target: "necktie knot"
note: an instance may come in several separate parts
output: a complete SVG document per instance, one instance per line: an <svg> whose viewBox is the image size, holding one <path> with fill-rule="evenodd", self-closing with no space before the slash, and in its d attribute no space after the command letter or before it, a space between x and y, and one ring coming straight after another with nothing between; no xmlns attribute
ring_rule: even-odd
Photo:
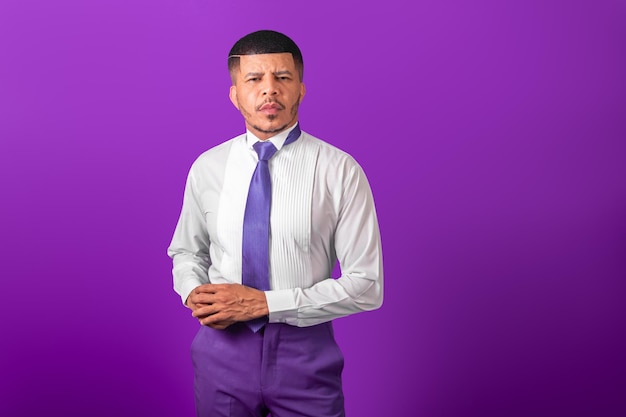
<svg viewBox="0 0 626 417"><path fill-rule="evenodd" d="M259 141L253 145L254 148L257 153L260 160L268 161L276 152L277 150L273 143L269 141L265 141L263 142Z"/></svg>

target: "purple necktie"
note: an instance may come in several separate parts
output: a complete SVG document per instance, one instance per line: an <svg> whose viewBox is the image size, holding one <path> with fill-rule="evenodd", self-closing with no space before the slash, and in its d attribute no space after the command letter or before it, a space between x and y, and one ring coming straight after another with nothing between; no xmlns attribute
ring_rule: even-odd
<svg viewBox="0 0 626 417"><path fill-rule="evenodd" d="M242 284L251 287L264 291L270 290L269 243L270 234L271 182L269 167L269 159L278 151L270 141L256 142L253 146L258 155L259 160L251 180L244 214L242 248ZM246 322L248 326L255 332L261 329L267 321L267 316ZM290 144L299 138L301 131L297 124L294 129L290 132L283 146Z"/></svg>

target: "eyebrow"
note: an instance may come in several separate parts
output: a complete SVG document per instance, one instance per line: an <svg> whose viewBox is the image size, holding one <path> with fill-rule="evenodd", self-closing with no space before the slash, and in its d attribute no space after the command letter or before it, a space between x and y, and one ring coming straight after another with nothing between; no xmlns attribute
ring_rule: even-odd
<svg viewBox="0 0 626 417"><path fill-rule="evenodd" d="M275 76L289 75L291 76L293 75L291 71L287 70L280 70L282 71L278 71L271 73ZM250 72L246 74L245 74L244 78L253 77L259 77L264 75L266 73L260 72Z"/></svg>

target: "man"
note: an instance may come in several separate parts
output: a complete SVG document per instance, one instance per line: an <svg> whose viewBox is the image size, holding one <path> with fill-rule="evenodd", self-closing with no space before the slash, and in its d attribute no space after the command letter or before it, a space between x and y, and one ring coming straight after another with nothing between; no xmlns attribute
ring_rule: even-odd
<svg viewBox="0 0 626 417"><path fill-rule="evenodd" d="M379 231L371 190L360 166L346 153L300 130L298 123L298 107L305 94L302 54L296 44L285 35L272 31L258 31L241 38L230 51L228 65L231 78L230 99L245 119L246 132L207 151L194 162L188 175L181 214L168 253L173 260L174 288L202 325L192 344L197 416L265 416L280 417L303 416L320 417L345 415L341 381L343 357L334 339L331 320L354 313L378 308L382 302L382 256ZM330 273L339 259L342 276L333 280Z"/></svg>

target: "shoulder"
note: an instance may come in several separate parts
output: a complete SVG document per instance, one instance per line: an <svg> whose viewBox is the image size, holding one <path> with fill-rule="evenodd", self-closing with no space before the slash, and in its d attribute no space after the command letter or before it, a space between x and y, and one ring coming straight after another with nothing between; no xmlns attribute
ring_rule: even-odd
<svg viewBox="0 0 626 417"><path fill-rule="evenodd" d="M233 144L239 142L245 138L245 134L242 134L230 139L223 142L207 150L201 154L197 157L193 164L196 165L206 163L210 163L217 160L221 160L227 156Z"/></svg>
<svg viewBox="0 0 626 417"><path fill-rule="evenodd" d="M316 149L318 170L327 172L337 178L355 174L363 171L361 167L354 157L347 152L339 148L324 140L318 138L303 131L303 141L310 147Z"/></svg>
<svg viewBox="0 0 626 417"><path fill-rule="evenodd" d="M198 189L212 188L219 187L223 179L224 173L229 157L232 146L242 142L242 138L245 138L245 134L233 138L219 144L211 148L199 155L191 165L188 174L188 180L192 185Z"/></svg>
<svg viewBox="0 0 626 417"><path fill-rule="evenodd" d="M240 135L225 141L207 150L198 156L191 165L190 172L199 171L203 171L207 169L225 166L228 156L233 145L240 142L245 139L245 134Z"/></svg>
<svg viewBox="0 0 626 417"><path fill-rule="evenodd" d="M305 143L312 147L316 148L318 153L318 157L321 162L327 162L334 165L351 166L358 167L359 165L357 161L347 152L339 148L324 140L318 138L308 133L303 132L303 138Z"/></svg>

